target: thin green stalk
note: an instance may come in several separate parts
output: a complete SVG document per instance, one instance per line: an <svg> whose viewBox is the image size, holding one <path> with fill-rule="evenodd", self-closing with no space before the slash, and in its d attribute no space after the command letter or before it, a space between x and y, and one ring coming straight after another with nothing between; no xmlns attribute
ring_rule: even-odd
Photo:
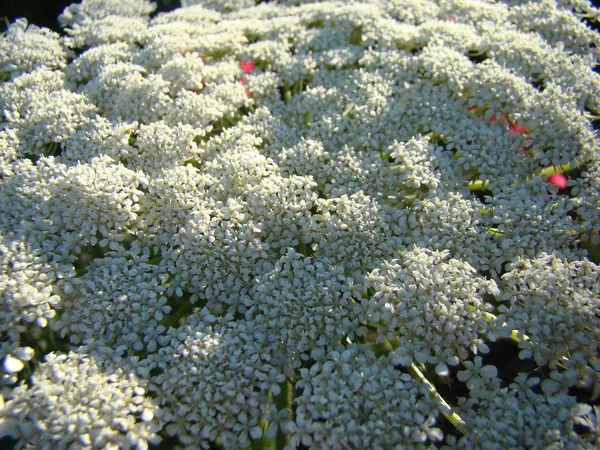
<svg viewBox="0 0 600 450"><path fill-rule="evenodd" d="M279 394L275 397L275 403L278 411L288 410L290 414L292 410L293 392L292 385L290 380L286 378L283 382L279 384L281 390ZM289 437L279 428L276 435L275 440L275 446L276 450L283 450L289 441Z"/></svg>
<svg viewBox="0 0 600 450"><path fill-rule="evenodd" d="M412 376L423 384L427 390L431 398L437 403L440 410L444 416L460 433L465 434L468 432L466 423L452 408L438 392L434 385L430 382L416 365L415 363L412 363L408 369ZM399 346L399 341L397 337L391 341L385 339L395 351Z"/></svg>
<svg viewBox="0 0 600 450"><path fill-rule="evenodd" d="M570 163L566 163L568 164L553 166L553 165L543 168L540 172L538 176L543 177L549 177L556 174L566 172L574 169L578 167L577 163L574 166ZM490 180L472 180L467 183L467 188L471 191L483 191L487 189L490 183ZM526 179L531 179L534 175L531 176Z"/></svg>
<svg viewBox="0 0 600 450"><path fill-rule="evenodd" d="M489 180L475 180L468 182L467 187L470 191L481 191L486 190L489 185Z"/></svg>
<svg viewBox="0 0 600 450"><path fill-rule="evenodd" d="M571 163L567 163L569 164L563 165L553 166L553 165L546 167L540 171L540 176L544 176L549 177L556 174L561 173L563 173L572 169Z"/></svg>
<svg viewBox="0 0 600 450"><path fill-rule="evenodd" d="M252 442L251 449L254 450L264 450L265 446L266 438L266 430L268 426L268 422L266 420L262 419L261 418L260 426L262 433L261 437L258 439L254 439Z"/></svg>
<svg viewBox="0 0 600 450"><path fill-rule="evenodd" d="M452 408L437 391L435 387L424 375L416 365L413 362L408 369L412 376L421 382L426 388L430 396L438 405L440 410L444 416L458 431L464 435L468 432L466 423Z"/></svg>

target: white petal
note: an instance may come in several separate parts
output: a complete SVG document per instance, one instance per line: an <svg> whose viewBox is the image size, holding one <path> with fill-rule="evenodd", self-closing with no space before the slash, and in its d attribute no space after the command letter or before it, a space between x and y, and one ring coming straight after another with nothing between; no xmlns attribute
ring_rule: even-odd
<svg viewBox="0 0 600 450"><path fill-rule="evenodd" d="M20 371L24 368L24 365L22 361L9 354L5 357L3 365L5 372L10 373L16 373Z"/></svg>
<svg viewBox="0 0 600 450"><path fill-rule="evenodd" d="M250 431L250 435L252 438L253 439L258 439L262 437L263 432L260 426L254 426Z"/></svg>
<svg viewBox="0 0 600 450"><path fill-rule="evenodd" d="M278 426L277 422L271 422L268 427L266 431L266 436L270 438L274 438L276 435L278 430Z"/></svg>
<svg viewBox="0 0 600 450"><path fill-rule="evenodd" d="M429 437L432 441L441 441L444 437L444 435L440 428L431 428L427 430L427 433Z"/></svg>
<svg viewBox="0 0 600 450"><path fill-rule="evenodd" d="M153 419L154 415L152 411L150 410L144 410L144 411L141 416L141 420L144 422L148 422Z"/></svg>
<svg viewBox="0 0 600 450"><path fill-rule="evenodd" d="M458 365L460 361L458 357L456 356L452 356L448 358L447 357L446 362L449 364L453 366L454 366Z"/></svg>
<svg viewBox="0 0 600 450"><path fill-rule="evenodd" d="M549 394L553 394L559 391L560 389L560 384L557 382L551 379L546 379L541 382L541 387L544 393Z"/></svg>
<svg viewBox="0 0 600 450"><path fill-rule="evenodd" d="M491 365L486 365L480 369L480 375L486 378L491 378L496 377L497 373L497 369L495 366Z"/></svg>
<svg viewBox="0 0 600 450"><path fill-rule="evenodd" d="M20 347L13 351L13 353L16 357L22 361L28 361L32 359L35 353L33 348L29 347Z"/></svg>
<svg viewBox="0 0 600 450"><path fill-rule="evenodd" d="M447 376L449 375L449 371L448 367L445 362L441 362L437 364L435 368L436 372L439 376Z"/></svg>
<svg viewBox="0 0 600 450"><path fill-rule="evenodd" d="M457 373L457 377L459 381L464 382L471 378L472 374L470 371L460 371Z"/></svg>
<svg viewBox="0 0 600 450"><path fill-rule="evenodd" d="M484 353L485 354L489 353L489 347L483 342L478 342L477 345L477 349L478 349L480 353Z"/></svg>
<svg viewBox="0 0 600 450"><path fill-rule="evenodd" d="M20 433L18 427L19 422L14 418L9 417L9 418L0 418L0 437L11 436L14 438L20 437Z"/></svg>

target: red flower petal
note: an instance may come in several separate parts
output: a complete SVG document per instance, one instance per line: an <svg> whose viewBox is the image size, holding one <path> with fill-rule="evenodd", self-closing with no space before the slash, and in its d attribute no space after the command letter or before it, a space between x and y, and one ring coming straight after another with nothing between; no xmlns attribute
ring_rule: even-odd
<svg viewBox="0 0 600 450"><path fill-rule="evenodd" d="M514 134L520 134L526 131L527 131L527 126L524 125L521 127L518 126L518 120L515 120L513 123L509 124L509 125L508 129Z"/></svg>
<svg viewBox="0 0 600 450"><path fill-rule="evenodd" d="M246 84L243 78L240 78L239 81L240 84L245 87L246 85ZM251 96L250 92L248 88L246 88L245 91L246 96L249 97Z"/></svg>
<svg viewBox="0 0 600 450"><path fill-rule="evenodd" d="M548 177L547 182L554 185L558 186L561 189L565 189L567 186L567 177L562 173L558 173Z"/></svg>
<svg viewBox="0 0 600 450"><path fill-rule="evenodd" d="M470 107L469 106L468 111L470 111L475 110L477 107L477 105L474 105Z"/></svg>
<svg viewBox="0 0 600 450"><path fill-rule="evenodd" d="M241 67L243 71L245 74L249 74L250 72L256 68L256 63L251 61L241 61Z"/></svg>

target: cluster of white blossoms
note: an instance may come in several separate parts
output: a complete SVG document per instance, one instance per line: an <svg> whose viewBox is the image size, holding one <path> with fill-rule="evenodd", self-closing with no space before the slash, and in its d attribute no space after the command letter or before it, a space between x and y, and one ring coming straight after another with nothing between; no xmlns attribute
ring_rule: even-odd
<svg viewBox="0 0 600 450"><path fill-rule="evenodd" d="M600 14L587 0L384 0L320 1L188 0L173 12L154 14L155 5L145 0L86 0L67 8L59 18L62 34L16 20L0 38L0 443L19 448L248 448L596 448L600 445L600 256L600 141L595 131L600 120L600 35L590 27Z"/></svg>

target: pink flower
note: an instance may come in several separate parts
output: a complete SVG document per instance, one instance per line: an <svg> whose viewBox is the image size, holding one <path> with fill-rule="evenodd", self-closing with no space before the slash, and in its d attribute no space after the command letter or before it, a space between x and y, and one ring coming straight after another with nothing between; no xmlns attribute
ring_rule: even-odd
<svg viewBox="0 0 600 450"><path fill-rule="evenodd" d="M555 185L559 187L559 189L565 189L567 186L567 177L562 173L556 173L556 174L549 176L547 180L548 183Z"/></svg>
<svg viewBox="0 0 600 450"><path fill-rule="evenodd" d="M242 60L241 63L241 67L243 71L246 75L256 68L256 63L251 61L246 61Z"/></svg>

